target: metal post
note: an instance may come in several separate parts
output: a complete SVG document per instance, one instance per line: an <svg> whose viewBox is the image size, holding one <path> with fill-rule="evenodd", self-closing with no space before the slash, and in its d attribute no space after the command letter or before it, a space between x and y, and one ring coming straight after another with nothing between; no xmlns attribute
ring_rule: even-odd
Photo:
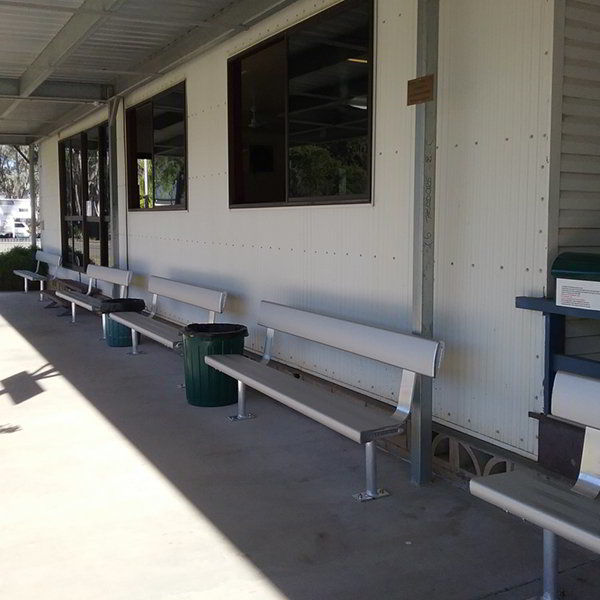
<svg viewBox="0 0 600 600"><path fill-rule="evenodd" d="M109 170L110 192L110 232L112 249L110 258L111 266L119 267L119 222L118 183L118 167L117 162L118 158L117 147L117 116L120 99L118 96L109 101L108 141L109 143Z"/></svg>
<svg viewBox="0 0 600 600"><path fill-rule="evenodd" d="M40 286L39 301L42 302L43 300L44 282L43 280L40 280Z"/></svg>
<svg viewBox="0 0 600 600"><path fill-rule="evenodd" d="M131 354L133 355L137 355L138 354L138 350L137 348L138 344L138 340L137 333L134 329L131 329L132 346L132 350Z"/></svg>
<svg viewBox="0 0 600 600"><path fill-rule="evenodd" d="M377 474L376 453L375 442L371 441L366 443L365 447L366 469L366 493L372 496L377 495Z"/></svg>
<svg viewBox="0 0 600 600"><path fill-rule="evenodd" d="M75 303L71 303L71 320L74 325L76 321L76 307Z"/></svg>
<svg viewBox="0 0 600 600"><path fill-rule="evenodd" d="M366 487L365 491L352 495L355 499L362 502L376 499L390 495L386 490L377 487L377 475L376 452L376 448L374 440L365 443L365 465Z"/></svg>
<svg viewBox="0 0 600 600"><path fill-rule="evenodd" d="M254 415L246 411L245 385L242 381L238 381L237 388L238 386L238 394L237 415L230 416L227 418L231 421L239 421L253 419Z"/></svg>
<svg viewBox="0 0 600 600"><path fill-rule="evenodd" d="M24 282L24 293L27 293L28 291L28 279L25 277L23 278Z"/></svg>
<svg viewBox="0 0 600 600"><path fill-rule="evenodd" d="M437 98L437 71L439 0L418 0L417 49L417 77L434 74L434 89L433 100L416 105L415 154L414 239L413 268L413 333L433 338L434 251L435 191ZM416 383L411 420L411 482L421 485L431 481L431 431L433 386L431 378L419 378Z"/></svg>
<svg viewBox="0 0 600 600"><path fill-rule="evenodd" d="M543 532L543 591L542 600L558 600L558 587L557 583L558 569L558 560L557 537L552 531L544 529Z"/></svg>
<svg viewBox="0 0 600 600"><path fill-rule="evenodd" d="M102 330L103 334L102 336L102 340L106 340L107 320L107 315L108 314L104 313L101 315L102 323Z"/></svg>
<svg viewBox="0 0 600 600"><path fill-rule="evenodd" d="M30 226L31 244L32 248L37 248L37 225L36 202L35 176L34 149L34 144L29 144L29 178L30 200L30 209L31 213L30 222Z"/></svg>

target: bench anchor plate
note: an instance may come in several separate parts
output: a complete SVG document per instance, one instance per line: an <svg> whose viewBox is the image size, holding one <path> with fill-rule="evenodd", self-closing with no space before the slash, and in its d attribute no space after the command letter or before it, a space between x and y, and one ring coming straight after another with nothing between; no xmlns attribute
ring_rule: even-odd
<svg viewBox="0 0 600 600"><path fill-rule="evenodd" d="M353 498L358 501L363 502L374 500L384 497L389 496L389 492L382 488L377 487L376 447L374 441L370 441L365 444L366 483L366 490L353 495Z"/></svg>
<svg viewBox="0 0 600 600"><path fill-rule="evenodd" d="M245 385L242 381L238 381L238 395L237 414L228 417L228 420L235 422L236 421L240 421L249 420L255 418L255 415L246 411Z"/></svg>

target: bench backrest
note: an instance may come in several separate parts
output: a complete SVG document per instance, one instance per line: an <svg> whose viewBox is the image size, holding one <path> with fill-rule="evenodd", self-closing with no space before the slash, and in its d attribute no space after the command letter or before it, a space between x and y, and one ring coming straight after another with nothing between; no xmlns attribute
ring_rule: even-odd
<svg viewBox="0 0 600 600"><path fill-rule="evenodd" d="M53 254L51 253L38 250L36 251L35 260L41 262L48 264L49 266L53 266L57 267L60 266L62 258L60 255Z"/></svg>
<svg viewBox="0 0 600 600"><path fill-rule="evenodd" d="M552 395L552 415L585 426L592 427L600 430L600 380L571 373L559 371L555 377Z"/></svg>
<svg viewBox="0 0 600 600"><path fill-rule="evenodd" d="M98 280L114 284L120 286L119 296L122 298L126 296L128 287L131 281L133 275L132 271L89 264L86 273L89 278L89 284L88 293L90 293L93 285Z"/></svg>
<svg viewBox="0 0 600 600"><path fill-rule="evenodd" d="M443 343L411 335L405 334L326 316L266 301L261 302L258 324L274 330L283 332L394 366L434 378L442 355Z"/></svg>
<svg viewBox="0 0 600 600"><path fill-rule="evenodd" d="M152 312L156 311L157 296L165 297L202 308L209 311L210 315L209 321L214 322L214 313L222 313L224 309L227 294L225 292L204 288L189 284L174 281L166 278L155 276L150 276L148 280L148 292L154 294Z"/></svg>
<svg viewBox="0 0 600 600"><path fill-rule="evenodd" d="M600 493L600 380L562 371L558 371L555 377L552 395L552 415L585 426L585 435L579 476L573 490L584 495L594 498Z"/></svg>

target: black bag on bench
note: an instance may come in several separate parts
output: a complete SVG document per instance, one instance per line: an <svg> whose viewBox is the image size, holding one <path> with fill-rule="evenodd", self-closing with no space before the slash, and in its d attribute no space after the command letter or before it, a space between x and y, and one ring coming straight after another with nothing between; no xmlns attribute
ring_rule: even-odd
<svg viewBox="0 0 600 600"><path fill-rule="evenodd" d="M142 312L145 308L145 303L143 299L125 298L119 298L117 299L108 299L102 301L99 311L103 314L117 312Z"/></svg>

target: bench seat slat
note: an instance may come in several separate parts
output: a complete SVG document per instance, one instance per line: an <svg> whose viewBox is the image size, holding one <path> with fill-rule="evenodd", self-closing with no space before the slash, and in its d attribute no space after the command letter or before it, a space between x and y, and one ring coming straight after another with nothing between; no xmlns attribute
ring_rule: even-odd
<svg viewBox="0 0 600 600"><path fill-rule="evenodd" d="M364 443L379 437L395 434L402 430L402 423L382 412L358 404L347 398L332 393L297 379L290 375L240 355L206 356L205 363L269 396L308 417L359 443Z"/></svg>
<svg viewBox="0 0 600 600"><path fill-rule="evenodd" d="M57 296L86 309L90 311L99 311L103 299L93 297L85 294L71 291L56 291Z"/></svg>
<svg viewBox="0 0 600 600"><path fill-rule="evenodd" d="M46 281L47 277L43 275L31 271L25 270L14 270L13 272L14 274L32 281Z"/></svg>
<svg viewBox="0 0 600 600"><path fill-rule="evenodd" d="M516 471L470 480L470 491L474 495L540 527L554 532L561 537L597 553L600 553L600 502L575 493L557 483L547 479L541 475Z"/></svg>
<svg viewBox="0 0 600 600"><path fill-rule="evenodd" d="M135 330L141 334L154 340L170 348L173 348L182 341L180 328L176 326L164 323L142 313L130 312L120 312L118 313L111 313L110 318L114 321Z"/></svg>

